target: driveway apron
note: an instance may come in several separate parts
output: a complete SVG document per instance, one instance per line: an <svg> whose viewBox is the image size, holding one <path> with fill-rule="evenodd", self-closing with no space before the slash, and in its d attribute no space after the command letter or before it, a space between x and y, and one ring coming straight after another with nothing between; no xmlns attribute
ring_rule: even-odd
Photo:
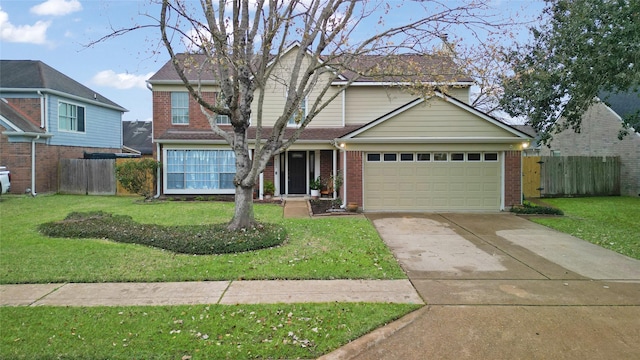
<svg viewBox="0 0 640 360"><path fill-rule="evenodd" d="M428 306L414 314L404 327L366 347L356 355L348 358L361 359L640 359L640 262L563 233L558 232L511 214L444 213L440 214L394 214L367 214Z"/></svg>

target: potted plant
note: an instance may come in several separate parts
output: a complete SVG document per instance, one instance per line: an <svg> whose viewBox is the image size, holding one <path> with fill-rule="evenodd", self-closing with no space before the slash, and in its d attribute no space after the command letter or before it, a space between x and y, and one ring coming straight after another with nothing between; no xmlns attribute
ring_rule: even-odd
<svg viewBox="0 0 640 360"><path fill-rule="evenodd" d="M268 180L264 182L264 186L263 190L265 198L265 199L269 199L274 195L275 191L275 186L273 182L273 181Z"/></svg>
<svg viewBox="0 0 640 360"><path fill-rule="evenodd" d="M310 186L311 192L311 197L314 198L318 198L320 194L320 190L321 190L323 185L321 179L321 177L317 177L316 179L310 181L309 188Z"/></svg>

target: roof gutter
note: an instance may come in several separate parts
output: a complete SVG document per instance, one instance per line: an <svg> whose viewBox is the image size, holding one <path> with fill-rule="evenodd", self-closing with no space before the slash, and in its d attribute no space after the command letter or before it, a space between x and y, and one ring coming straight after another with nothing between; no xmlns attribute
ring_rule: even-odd
<svg viewBox="0 0 640 360"><path fill-rule="evenodd" d="M391 143L428 144L453 143L515 143L532 140L529 138L514 138L492 137L467 138L465 137L436 137L432 138L416 137L410 137L406 138L338 138L334 139L336 144L350 144L378 143L382 144Z"/></svg>
<svg viewBox="0 0 640 360"><path fill-rule="evenodd" d="M0 97L3 92L10 92L31 93L35 92L39 94L46 93L88 103L99 106L104 107L123 112L127 112L130 111L120 106L116 106L88 98L83 97L63 92L56 90L44 88L0 88Z"/></svg>
<svg viewBox="0 0 640 360"><path fill-rule="evenodd" d="M415 85L415 82L395 82L373 81L369 82L363 81L359 82L355 81L351 83L348 81L335 81L330 84L336 86L343 86L347 85L352 86L408 86ZM458 82L421 82L424 84L434 86L471 86L475 84L472 82L456 81Z"/></svg>

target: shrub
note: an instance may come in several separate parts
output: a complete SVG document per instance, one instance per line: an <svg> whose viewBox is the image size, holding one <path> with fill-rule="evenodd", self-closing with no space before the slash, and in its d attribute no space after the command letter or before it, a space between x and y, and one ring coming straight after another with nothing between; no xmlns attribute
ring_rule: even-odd
<svg viewBox="0 0 640 360"><path fill-rule="evenodd" d="M511 207L510 211L517 214L534 214L555 215L564 215L563 211L559 209L551 207L541 206L537 206L525 201L521 207Z"/></svg>
<svg viewBox="0 0 640 360"><path fill-rule="evenodd" d="M147 158L138 161L134 160L124 162L116 166L116 176L121 185L128 191L145 197L145 199L149 199L153 196L154 186L156 179L156 172L160 164L160 163L152 159Z"/></svg>
<svg viewBox="0 0 640 360"><path fill-rule="evenodd" d="M140 224L133 221L131 217L124 215L115 215L101 212L71 213L62 221L40 224L39 231L44 234L51 237L82 238L96 238L112 240L118 242L139 244L164 249L178 253L200 255L244 252L254 250L277 246L283 243L286 239L286 232L283 227L273 224L261 224L253 228L236 231L227 230L225 224L179 226L165 226L150 224Z"/></svg>

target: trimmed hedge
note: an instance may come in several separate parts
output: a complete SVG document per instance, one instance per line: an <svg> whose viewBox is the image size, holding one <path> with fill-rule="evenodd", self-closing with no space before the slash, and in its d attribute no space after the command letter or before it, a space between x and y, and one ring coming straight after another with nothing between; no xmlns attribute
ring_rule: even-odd
<svg viewBox="0 0 640 360"><path fill-rule="evenodd" d="M228 231L225 224L181 226L165 226L150 224L140 224L132 220L131 216L121 215L115 215L100 211L96 212L80 213L76 212L70 213L63 221L44 223L39 226L39 232L51 237L80 238L92 238L107 239L118 242L139 244L168 250L177 253L201 255L232 253L242 252L272 247L280 245L286 240L286 231L282 226L271 224L261 224L251 229L244 229L240 231Z"/></svg>

